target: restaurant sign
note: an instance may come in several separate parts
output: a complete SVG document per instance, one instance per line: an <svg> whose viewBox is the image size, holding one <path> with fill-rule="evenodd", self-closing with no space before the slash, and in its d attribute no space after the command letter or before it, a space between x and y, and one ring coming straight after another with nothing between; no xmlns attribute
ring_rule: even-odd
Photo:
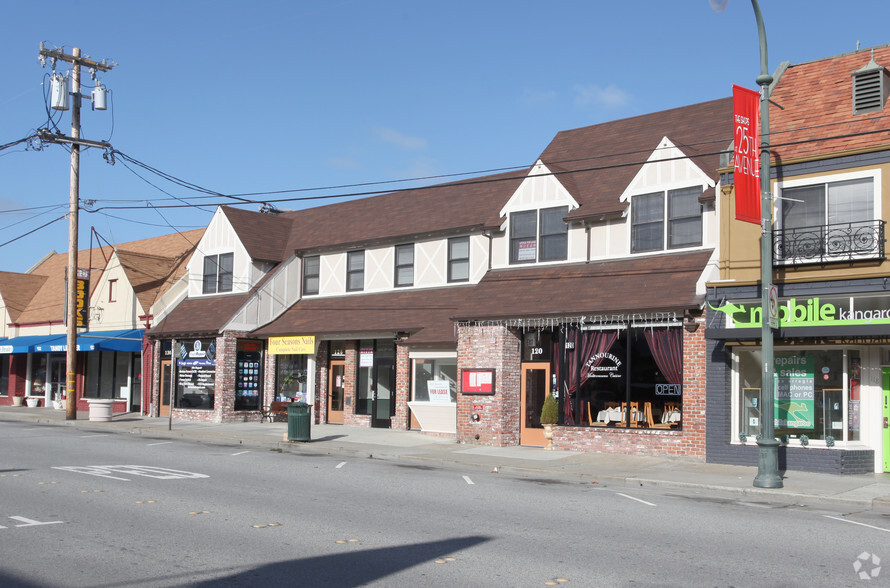
<svg viewBox="0 0 890 588"><path fill-rule="evenodd" d="M315 336L309 335L304 336L295 336L273 337L269 337L269 353L273 355L301 355L308 354L310 355L315 353Z"/></svg>
<svg viewBox="0 0 890 588"><path fill-rule="evenodd" d="M778 326L786 328L825 326L880 325L890 325L890 296L837 296L817 297L780 299L778 309ZM728 302L720 306L709 305L711 309L727 315L727 328L760 328L762 316L761 301L752 302Z"/></svg>

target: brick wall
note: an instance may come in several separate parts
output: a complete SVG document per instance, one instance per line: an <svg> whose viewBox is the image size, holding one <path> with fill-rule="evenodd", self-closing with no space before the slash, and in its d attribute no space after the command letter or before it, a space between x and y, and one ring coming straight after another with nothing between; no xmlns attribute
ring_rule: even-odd
<svg viewBox="0 0 890 588"><path fill-rule="evenodd" d="M345 346L344 385L344 424L369 427L370 425L370 415L355 415L355 401L357 385L357 369L359 361L359 356L358 341L346 341Z"/></svg>
<svg viewBox="0 0 890 588"><path fill-rule="evenodd" d="M316 355L315 394L316 394L315 411L315 423L319 424L323 422L327 422L328 398L329 358L329 347L328 343L323 341L319 343Z"/></svg>
<svg viewBox="0 0 890 588"><path fill-rule="evenodd" d="M517 331L497 326L461 326L458 330L458 379L465 368L496 368L496 394L491 396L458 395L457 418L457 439L462 442L499 446L519 445L521 355L520 336ZM704 460L706 447L706 344L704 336L704 317L696 320L698 327L693 333L683 329L683 427L678 430L555 426L553 444L554 449L624 454L680 456ZM472 414L480 414L480 422L471 421Z"/></svg>
<svg viewBox="0 0 890 588"><path fill-rule="evenodd" d="M496 446L510 446L519 444L520 394L520 340L518 332L499 326L459 326L458 331L458 383L464 369L479 368L495 368L495 395L468 395L458 392L457 405L457 439L462 442ZM478 414L481 419L477 422L471 421L472 414Z"/></svg>
<svg viewBox="0 0 890 588"><path fill-rule="evenodd" d="M410 421L408 403L410 396L410 367L409 352L407 346L396 344L396 373L395 396L395 414L391 422L391 429L408 430L410 427Z"/></svg>

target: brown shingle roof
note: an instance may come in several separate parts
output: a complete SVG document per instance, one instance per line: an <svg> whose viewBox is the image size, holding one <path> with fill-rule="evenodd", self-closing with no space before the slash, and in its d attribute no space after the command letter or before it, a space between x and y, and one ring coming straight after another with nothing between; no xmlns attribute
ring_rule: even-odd
<svg viewBox="0 0 890 588"><path fill-rule="evenodd" d="M580 204L580 208L570 213L569 218L583 218L612 213L620 206L619 197L665 135L706 173L716 181L719 162L719 151L726 149L732 137L732 98L725 98L712 101L561 132L553 140L539 158L556 173L557 177Z"/></svg>
<svg viewBox="0 0 890 588"><path fill-rule="evenodd" d="M238 294L208 297L190 298L184 300L179 304L162 320L149 331L149 335L156 337L168 337L180 335L215 334L233 317L235 313L248 299L251 294Z"/></svg>
<svg viewBox="0 0 890 588"><path fill-rule="evenodd" d="M42 285L28 302L16 321L19 325L36 324L52 322L57 323L64 320L65 278L68 260L68 253L58 253L48 257L27 275L43 277L44 281ZM129 242L114 246L120 250L141 253L145 255L156 256L180 257L190 252L198 242L204 230L196 230ZM78 251L78 267L90 267L91 288L95 288L108 260L112 254L112 248L108 246Z"/></svg>
<svg viewBox="0 0 890 588"><path fill-rule="evenodd" d="M448 288L401 290L383 293L322 298L307 298L300 301L271 323L257 330L253 334L261 337L308 334L329 335L390 332L394 334L400 332L410 333L409 341L412 345L423 344L453 344L456 340L451 316L456 312L472 287L458 286Z"/></svg>
<svg viewBox="0 0 890 588"><path fill-rule="evenodd" d="M42 275L24 274L0 271L0 297L5 305L11 322L16 323L24 310L46 281L47 277Z"/></svg>
<svg viewBox="0 0 890 588"><path fill-rule="evenodd" d="M480 283L468 293L455 318L470 320L559 316L650 311L691 308L699 305L704 296L696 294L696 285L711 255L711 250L704 251L635 257L611 261L497 270L490 271Z"/></svg>
<svg viewBox="0 0 890 588"><path fill-rule="evenodd" d="M286 214L268 214L240 209L229 206L221 206L223 211L251 258L255 260L279 262L288 258L292 252L287 250L286 246L293 223L293 216Z"/></svg>
<svg viewBox="0 0 890 588"><path fill-rule="evenodd" d="M527 169L515 172L486 176L463 181L391 193L282 214L292 218L294 223L287 246L288 251L335 248L378 240L403 238L459 230L466 231L481 228L492 213L503 207L526 175Z"/></svg>
<svg viewBox="0 0 890 588"><path fill-rule="evenodd" d="M771 148L774 160L784 163L797 158L831 155L853 150L875 147L887 148L890 144L890 125L887 121L887 104L884 111L853 115L852 73L869 63L872 57L872 49L865 50L789 66L779 78L771 94L770 117ZM890 44L874 48L874 59L881 67L890 68Z"/></svg>

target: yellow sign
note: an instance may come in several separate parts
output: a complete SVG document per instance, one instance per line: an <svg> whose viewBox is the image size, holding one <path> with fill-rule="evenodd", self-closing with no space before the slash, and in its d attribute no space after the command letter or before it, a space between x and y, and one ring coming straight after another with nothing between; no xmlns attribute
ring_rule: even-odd
<svg viewBox="0 0 890 588"><path fill-rule="evenodd" d="M315 354L315 336L308 335L306 336L297 336L269 337L269 354L278 355Z"/></svg>

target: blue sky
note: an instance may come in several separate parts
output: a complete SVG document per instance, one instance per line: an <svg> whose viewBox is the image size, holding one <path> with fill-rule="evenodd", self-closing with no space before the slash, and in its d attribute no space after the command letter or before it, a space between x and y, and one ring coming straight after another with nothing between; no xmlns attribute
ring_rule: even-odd
<svg viewBox="0 0 890 588"><path fill-rule="evenodd" d="M733 83L754 88L760 65L756 25L750 1L731 0L723 13L713 11L706 0L463 1L373 0L266 1L194 0L119 2L44 0L40 2L4 2L2 39L6 71L0 95L0 145L19 140L48 124L42 84L50 69L37 62L39 42L119 64L98 79L112 91L111 108L93 112L86 101L81 123L83 138L107 141L127 156L189 183L224 194L299 190L469 173L530 165L558 131L729 96ZM90 246L91 227L113 244L207 225L214 206L165 208L159 206L227 202L178 186L120 158L110 166L99 150L89 149L81 157L80 199L94 201L93 211L80 213L80 248ZM41 151L13 148L0 151L0 244L0 270L23 272L51 250L67 250L67 220L34 230L67 213L70 155L58 144ZM769 71L785 60L799 63L890 42L886 27L890 6L885 0L760 0L769 42ZM399 183L248 197L257 201L397 188L410 184ZM60 130L70 134L70 112L53 117ZM300 208L330 201L278 202L279 208Z"/></svg>

